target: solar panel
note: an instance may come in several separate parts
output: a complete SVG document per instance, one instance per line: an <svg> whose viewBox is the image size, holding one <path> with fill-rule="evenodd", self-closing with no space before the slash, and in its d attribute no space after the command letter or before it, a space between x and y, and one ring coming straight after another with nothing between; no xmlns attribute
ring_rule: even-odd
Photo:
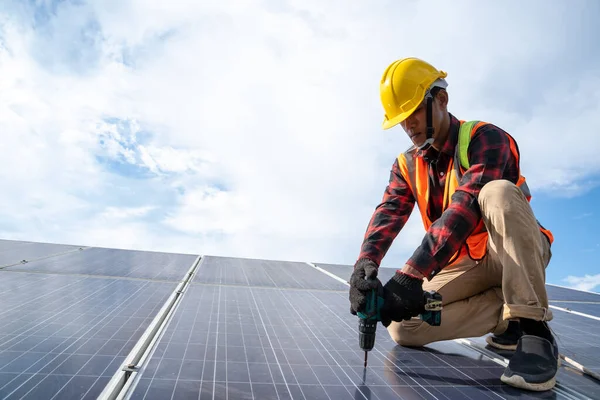
<svg viewBox="0 0 600 400"><path fill-rule="evenodd" d="M2 251L13 248L19 246L25 245L31 243L31 242L20 241L10 240L0 239L0 251Z"/></svg>
<svg viewBox="0 0 600 400"><path fill-rule="evenodd" d="M600 398L600 386L598 380L584 374L566 361L561 359L562 364L558 371L557 377L557 381L560 388L568 392L572 390L576 392L575 398L584 398L593 399ZM507 361L512 357L513 352L509 351L495 349L489 346L485 341L485 335L484 337L468 338L471 346L475 346L492 357L500 356ZM562 340L558 334L559 352L564 355L569 354L562 345ZM554 334L558 333L554 329Z"/></svg>
<svg viewBox="0 0 600 400"><path fill-rule="evenodd" d="M337 276L349 281L351 275L353 271L353 266L340 264L314 263L319 267L327 271L332 273ZM378 270L378 277L384 285L395 273L398 268L394 268L381 266Z"/></svg>
<svg viewBox="0 0 600 400"><path fill-rule="evenodd" d="M98 395L175 287L172 283L42 274L2 271L0 275L0 351L0 398L51 398L55 395L59 398L94 398Z"/></svg>
<svg viewBox="0 0 600 400"><path fill-rule="evenodd" d="M595 372L600 373L600 321L583 317L565 312L557 311L553 311L554 318L551 322L551 327L558 336L559 340L559 350L567 356L571 357Z"/></svg>
<svg viewBox="0 0 600 400"><path fill-rule="evenodd" d="M194 255L162 253L98 248L91 248L81 251L45 259L7 268L10 270L43 272L48 273L75 274L81 274L161 280L172 281L180 281L198 256Z"/></svg>
<svg viewBox="0 0 600 400"><path fill-rule="evenodd" d="M567 310L574 311L586 314L600 318L600 302L563 302L551 301L550 305L566 309Z"/></svg>
<svg viewBox="0 0 600 400"><path fill-rule="evenodd" d="M523 392L499 382L504 367L479 351L453 341L435 343L419 350L395 346L384 328L379 324L375 349L369 355L369 366L364 374L363 355L358 346L357 319L348 312L348 286L307 263L206 256L169 317L155 339L149 327L157 325L157 314L169 304L197 256L96 248L72 251L0 270L0 398L95 398L115 381L132 398L151 398L270 399L368 399L559 398L600 398L600 385L564 364L559 373L559 386L551 393ZM562 352L598 372L598 321L556 310L552 326L557 333ZM585 293L563 289L553 292L556 306L594 306ZM144 349L143 343L151 344L138 365L123 372L124 362ZM36 243L0 242L0 254L3 249L34 249ZM350 274L352 266L316 264L325 271ZM396 268L380 268L380 280L387 281Z"/></svg>
<svg viewBox="0 0 600 400"><path fill-rule="evenodd" d="M501 383L500 378L504 367L453 341L436 343L423 349L396 347L383 327L378 328L376 346L369 356L369 365L363 377L363 353L358 346L357 319L348 312L347 285L345 290L281 289L268 282L269 287L233 285L227 284L193 284L188 287L181 302L146 363L135 376L127 398L136 399L187 398L285 399L424 398L428 399L499 398L547 398L548 394L527 393ZM331 279L324 274L322 279ZM568 398L558 394L557 398Z"/></svg>
<svg viewBox="0 0 600 400"><path fill-rule="evenodd" d="M20 263L24 261L28 261L43 257L46 257L72 251L78 251L81 247L68 245L28 242L24 242L5 240L0 240L0 267L16 264Z"/></svg>
<svg viewBox="0 0 600 400"><path fill-rule="evenodd" d="M347 300L339 292L289 291L264 288L192 285L147 365L143 370L131 399L177 398L208 397L224 398L228 393L231 398L349 398L361 390L355 383L362 379L362 355L357 348L354 318L341 317L341 321L354 322L348 325L339 322L340 316L331 309L332 302L335 308ZM383 358L374 356L365 383L376 393L393 390L381 377L383 370ZM426 389L412 380L412 388L395 388L399 392L426 393ZM352 330L352 341L344 334Z"/></svg>
<svg viewBox="0 0 600 400"><path fill-rule="evenodd" d="M569 301L596 302L600 302L600 294L588 292L580 291L553 285L549 284L546 286L548 297L550 301Z"/></svg>
<svg viewBox="0 0 600 400"><path fill-rule="evenodd" d="M233 285L278 287L331 290L349 290L346 285L325 275L305 262L292 262L224 257L206 256L203 260L202 265L193 280L194 283L222 284Z"/></svg>

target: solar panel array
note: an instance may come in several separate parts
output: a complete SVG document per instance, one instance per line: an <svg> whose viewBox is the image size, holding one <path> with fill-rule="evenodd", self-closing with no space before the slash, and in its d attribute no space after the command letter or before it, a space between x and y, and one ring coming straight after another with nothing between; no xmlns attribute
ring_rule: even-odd
<svg viewBox="0 0 600 400"><path fill-rule="evenodd" d="M146 279L169 281L180 281L185 273L198 256L194 255L174 254L98 248L91 248L63 254L59 257L50 257L11 267L10 270L17 271L31 271L58 274L76 274Z"/></svg>
<svg viewBox="0 0 600 400"><path fill-rule="evenodd" d="M334 279L329 278L317 270L302 262L285 262L266 260L247 259L224 257L205 257L192 282L194 283L272 287L298 289L348 290L346 285Z"/></svg>
<svg viewBox="0 0 600 400"><path fill-rule="evenodd" d="M444 394L460 398L466 393L478 393L478 398L496 398L489 384L497 380L502 368L492 362L479 362L476 354L460 349L466 356L458 356L412 350L398 351L381 331L379 347L391 350L372 352L367 373L363 383L362 353L357 350L356 319L338 312L348 301L342 293L307 290L289 291L269 288L192 285L144 369L131 399L194 398L213 398L260 399L325 399L364 398L370 393L371 398L443 398ZM515 390L497 385L500 392L517 395ZM465 387L452 388L457 384Z"/></svg>
<svg viewBox="0 0 600 400"><path fill-rule="evenodd" d="M4 306L0 312L0 398L88 399L121 391L123 398L140 399L411 399L455 399L600 398L599 382L562 363L556 389L551 393L524 392L501 383L502 358L486 349L483 338L470 338L468 346L455 341L439 342L417 350L396 346L382 326L378 326L376 346L369 356L369 367L363 368L363 352L358 348L357 318L349 313L347 280L351 272L351 266L272 261L205 256L194 269L197 256L42 244L40 250L28 243L0 241L0 261L7 260L0 270L0 300ZM562 309L595 311L597 296L592 294L548 286L551 300L557 308L552 326L559 338L561 352L599 373L598 321ZM393 269L380 270L381 280L390 279ZM342 279L334 279L318 269L326 270ZM1 259L3 251L11 257Z"/></svg>
<svg viewBox="0 0 600 400"><path fill-rule="evenodd" d="M34 259L40 259L44 257L75 251L79 251L81 248L77 246L54 244L0 240L0 267L4 267L21 263Z"/></svg>
<svg viewBox="0 0 600 400"><path fill-rule="evenodd" d="M307 264L236 259L221 257L205 257L168 326L159 339L147 363L141 368L129 393L130 399L192 398L225 399L383 399L546 398L547 394L525 393L501 383L499 379L504 367L476 351L455 342L441 342L423 349L411 349L395 346L383 328L379 327L375 349L370 353L368 369L363 369L363 354L358 347L356 318L348 312L347 286ZM589 395L600 396L596 382L562 368L560 378L572 387L581 387L580 398ZM323 269L347 280L351 272L349 266L317 264ZM557 398L579 398L558 389L553 395ZM393 268L380 271L381 280L394 273Z"/></svg>
<svg viewBox="0 0 600 400"><path fill-rule="evenodd" d="M4 263L14 265L0 269L0 392L1 399L64 399L97 398L178 284L175 276L183 277L195 259L187 255L170 255L106 249L96 249L28 242L0 241L0 254ZM172 282L147 279L154 277L171 278ZM26 260L26 264L14 263L18 260Z"/></svg>

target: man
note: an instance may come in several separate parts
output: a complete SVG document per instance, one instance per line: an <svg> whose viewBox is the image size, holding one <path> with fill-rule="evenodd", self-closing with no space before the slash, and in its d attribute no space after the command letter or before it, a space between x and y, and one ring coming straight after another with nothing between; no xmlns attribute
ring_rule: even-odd
<svg viewBox="0 0 600 400"><path fill-rule="evenodd" d="M501 378L506 384L525 389L543 391L553 388L558 365L558 347L546 321L552 320L545 288L545 270L551 258L552 233L539 225L529 204L530 194L519 167L520 157L516 142L508 133L490 123L461 121L447 111L448 101L446 73L417 58L406 58L392 63L384 72L380 87L381 99L385 113L383 128L388 129L400 124L414 145L394 161L382 202L375 209L351 278L350 298L352 315L363 308L367 291L382 284L377 278L378 267L393 241L405 224L416 202L426 230L421 244L402 268L384 285L385 299L382 321L397 344L405 346L422 346L436 341L493 334L486 339L489 345L515 351ZM441 327L430 326L417 317L424 310L423 290L434 290L441 294L444 304ZM373 277L375 283L366 282Z"/></svg>

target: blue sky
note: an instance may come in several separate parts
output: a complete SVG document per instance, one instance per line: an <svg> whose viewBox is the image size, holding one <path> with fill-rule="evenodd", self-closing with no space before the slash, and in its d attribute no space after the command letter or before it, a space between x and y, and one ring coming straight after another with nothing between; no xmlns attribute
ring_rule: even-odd
<svg viewBox="0 0 600 400"><path fill-rule="evenodd" d="M598 271L600 252L600 234L596 228L600 222L600 214L597 209L597 205L600 204L600 187L596 186L584 194L570 198L566 198L547 195L540 195L535 204L535 211L541 223L553 231L555 238L555 243L552 248L553 256L547 271L547 281L553 283L566 286L572 286L579 285L583 289L589 290L595 287L596 291L600 286L600 278ZM587 275L594 277L586 280L572 280L564 281L565 277L583 277Z"/></svg>
<svg viewBox="0 0 600 400"><path fill-rule="evenodd" d="M593 290L600 290L598 214L594 206L600 203L600 141L594 128L600 111L600 57L595 48L600 32L593 17L600 14L600 3L594 0L552 4L541 1L492 3L477 1L378 1L351 3L340 0L237 1L203 2L146 0L74 1L9 1L0 4L0 90L0 128L4 132L0 156L0 237L123 248L351 264L357 256L366 225L383 192L393 159L410 144L402 130L381 131L382 111L378 95L380 74L391 61L406 56L422 57L448 73L451 112L460 118L491 121L511 133L520 144L523 170L532 189L537 216L556 236L547 282ZM419 219L413 216L384 259L385 266L402 266L424 234Z"/></svg>

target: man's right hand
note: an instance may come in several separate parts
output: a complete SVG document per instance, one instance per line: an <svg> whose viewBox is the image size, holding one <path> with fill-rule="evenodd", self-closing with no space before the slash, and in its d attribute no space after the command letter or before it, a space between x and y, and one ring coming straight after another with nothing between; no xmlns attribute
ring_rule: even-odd
<svg viewBox="0 0 600 400"><path fill-rule="evenodd" d="M349 299L351 304L350 310L351 314L356 315L358 311L362 311L366 303L366 296L370 290L377 288L381 283L377 277L378 267L373 261L366 259L361 259L356 262L350 281Z"/></svg>

